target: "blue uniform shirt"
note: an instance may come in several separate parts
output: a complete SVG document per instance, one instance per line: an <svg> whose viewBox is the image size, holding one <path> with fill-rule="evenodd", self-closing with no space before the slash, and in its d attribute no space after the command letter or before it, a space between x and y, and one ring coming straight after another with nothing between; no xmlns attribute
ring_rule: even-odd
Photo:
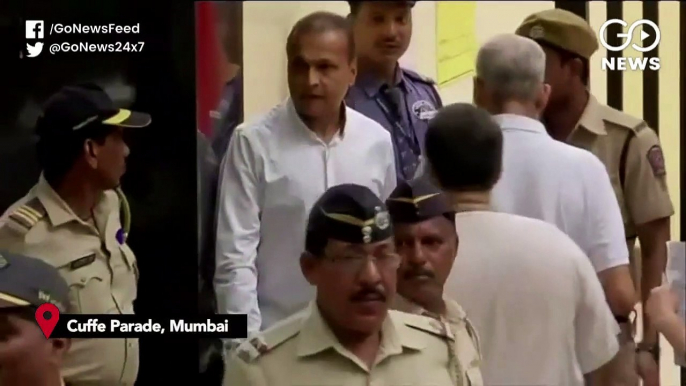
<svg viewBox="0 0 686 386"><path fill-rule="evenodd" d="M228 148L229 142L235 129L243 121L243 82L242 71L226 84L223 90L219 105L213 114L214 130L211 140L213 150L218 159L221 160Z"/></svg>
<svg viewBox="0 0 686 386"><path fill-rule="evenodd" d="M346 98L347 105L379 123L391 133L394 145L396 165L396 173L399 181L409 180L413 177L424 147L424 139L428 126L428 121L436 114L436 110L442 107L442 102L435 86L435 82L412 71L398 67L396 82L393 87L389 87L380 80L368 74L358 74L356 82L350 89Z"/></svg>

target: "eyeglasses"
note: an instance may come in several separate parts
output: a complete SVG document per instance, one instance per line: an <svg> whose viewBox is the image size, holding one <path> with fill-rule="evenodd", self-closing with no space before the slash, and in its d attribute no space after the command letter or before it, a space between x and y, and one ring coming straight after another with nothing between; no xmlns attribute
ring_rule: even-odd
<svg viewBox="0 0 686 386"><path fill-rule="evenodd" d="M401 257L397 253L391 252L387 252L377 255L372 255L361 253L347 252L339 256L326 256L326 258L336 265L342 270L348 273L357 273L366 267L370 259L379 271L387 271L396 270L400 267Z"/></svg>

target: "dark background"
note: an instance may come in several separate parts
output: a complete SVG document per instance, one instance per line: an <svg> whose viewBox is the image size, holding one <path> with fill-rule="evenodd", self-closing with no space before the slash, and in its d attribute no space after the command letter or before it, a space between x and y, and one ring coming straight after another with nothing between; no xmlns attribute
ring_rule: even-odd
<svg viewBox="0 0 686 386"><path fill-rule="evenodd" d="M0 212L25 194L37 180L39 172L35 157L32 130L41 102L63 85L79 81L100 81L117 76L136 89L135 101L130 108L151 113L153 122L148 128L132 131L128 140L131 151L122 187L130 202L132 214L132 227L128 243L137 255L141 276L135 310L140 315L196 314L197 310L196 152L194 7L192 2L167 2L154 7L148 2L103 0L93 1L65 0L61 1L5 0L0 2L0 59L3 67L0 78ZM141 338L141 364L137 385L167 383L198 374L198 345L194 340ZM19 59L19 52L25 44L24 19L45 20L46 31L50 22L114 23L141 24L141 34L120 36L70 35L45 36L43 52L38 57ZM112 42L117 40L146 43L142 53L63 53L51 56L47 51L50 42Z"/></svg>

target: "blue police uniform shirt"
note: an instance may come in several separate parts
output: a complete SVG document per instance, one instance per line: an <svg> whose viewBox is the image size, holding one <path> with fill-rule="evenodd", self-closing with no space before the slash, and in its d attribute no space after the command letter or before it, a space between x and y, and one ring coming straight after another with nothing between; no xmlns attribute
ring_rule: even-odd
<svg viewBox="0 0 686 386"><path fill-rule="evenodd" d="M395 85L390 87L380 80L369 74L358 74L356 82L350 89L346 98L347 105L379 123L391 133L395 152L396 172L399 181L412 179L420 160L420 156L423 152L425 135L428 127L428 122L442 106L442 101L435 87L435 82L410 70L398 67Z"/></svg>
<svg viewBox="0 0 686 386"><path fill-rule="evenodd" d="M223 90L219 105L216 110L212 114L214 130L213 137L211 138L212 148L217 158L221 160L228 148L229 143L233 133L238 125L242 122L243 116L243 77L241 71L232 79L226 84Z"/></svg>

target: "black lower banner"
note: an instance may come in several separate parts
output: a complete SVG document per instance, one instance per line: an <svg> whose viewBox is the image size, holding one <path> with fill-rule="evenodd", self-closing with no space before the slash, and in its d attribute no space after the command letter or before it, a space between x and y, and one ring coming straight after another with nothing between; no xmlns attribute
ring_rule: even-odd
<svg viewBox="0 0 686 386"><path fill-rule="evenodd" d="M99 314L95 315L81 314L59 314L59 319L50 337L55 338L132 338L157 335L163 337L176 336L194 338L247 338L247 316L243 314L217 315L202 317L197 316L177 318L151 317L135 315L123 315Z"/></svg>

